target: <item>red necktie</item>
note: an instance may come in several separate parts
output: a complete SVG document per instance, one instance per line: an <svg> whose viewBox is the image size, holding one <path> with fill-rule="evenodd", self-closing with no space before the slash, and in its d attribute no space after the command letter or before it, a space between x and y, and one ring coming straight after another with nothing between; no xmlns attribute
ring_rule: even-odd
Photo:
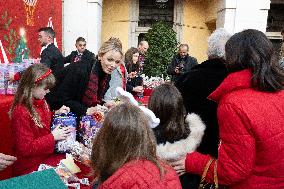
<svg viewBox="0 0 284 189"><path fill-rule="evenodd" d="M74 60L74 63L80 61L81 59L82 54L77 54Z"/></svg>

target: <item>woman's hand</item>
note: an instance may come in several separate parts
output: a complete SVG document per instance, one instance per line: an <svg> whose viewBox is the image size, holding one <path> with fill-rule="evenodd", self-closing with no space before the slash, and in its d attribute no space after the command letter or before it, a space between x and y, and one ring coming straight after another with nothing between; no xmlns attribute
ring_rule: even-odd
<svg viewBox="0 0 284 189"><path fill-rule="evenodd" d="M134 92L141 93L142 93L144 88L142 87L144 86L137 86L135 87L134 87L132 91Z"/></svg>
<svg viewBox="0 0 284 189"><path fill-rule="evenodd" d="M135 77L136 77L137 73L136 71L134 72L130 72L128 75L129 78L131 79Z"/></svg>
<svg viewBox="0 0 284 189"><path fill-rule="evenodd" d="M0 171L4 170L5 168L13 164L17 159L16 157L8 155L6 155L2 153L0 153Z"/></svg>
<svg viewBox="0 0 284 189"><path fill-rule="evenodd" d="M185 168L185 160L186 156L184 156L180 157L180 158L173 161L169 161L169 163L175 170L179 176L180 176L186 173Z"/></svg>
<svg viewBox="0 0 284 189"><path fill-rule="evenodd" d="M70 108L66 106L63 105L60 109L55 111L55 114L66 114L70 112Z"/></svg>
<svg viewBox="0 0 284 189"><path fill-rule="evenodd" d="M55 141L64 140L70 135L70 129L67 127L63 127L59 125L59 126L56 127L52 132Z"/></svg>

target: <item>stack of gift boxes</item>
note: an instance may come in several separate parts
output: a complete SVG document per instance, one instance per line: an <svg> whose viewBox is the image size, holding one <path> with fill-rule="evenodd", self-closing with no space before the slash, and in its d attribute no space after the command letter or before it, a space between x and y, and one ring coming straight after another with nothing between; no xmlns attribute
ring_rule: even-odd
<svg viewBox="0 0 284 189"><path fill-rule="evenodd" d="M58 141L55 146L55 151L58 153L66 153L67 156L72 154L72 158L79 162L85 165L90 166L90 159L92 147L92 141L102 126L106 112L102 111L98 111L91 115L82 116L78 124L77 117L71 113L58 115L54 115L52 123L51 130L53 130L58 127L68 127L71 131L70 135L66 140ZM51 167L48 165L43 164L39 167L39 171L49 168L55 168L56 172L61 178L67 186L74 187L74 183L78 189L80 184L87 185L89 183L87 178L82 179L78 179L75 174L81 170L74 172L70 171L70 169L60 162L57 167ZM71 167L78 167L73 163L74 165Z"/></svg>
<svg viewBox="0 0 284 189"><path fill-rule="evenodd" d="M72 154L74 158L80 162L84 163L89 162L89 158L91 154L92 142L93 138L95 137L99 130L102 126L104 118L106 112L102 111L98 111L91 115L82 116L79 122L79 125L77 125L77 117L71 113L59 115L54 115L51 129L53 130L57 127L68 127L71 131L71 135L65 140L57 142L55 149L57 153L65 153L67 152Z"/></svg>
<svg viewBox="0 0 284 189"><path fill-rule="evenodd" d="M39 59L23 59L23 62L19 63L0 64L0 94L15 94L19 81L14 82L10 83L9 80L9 78L19 72L23 72L25 70L31 65L35 63L39 63Z"/></svg>

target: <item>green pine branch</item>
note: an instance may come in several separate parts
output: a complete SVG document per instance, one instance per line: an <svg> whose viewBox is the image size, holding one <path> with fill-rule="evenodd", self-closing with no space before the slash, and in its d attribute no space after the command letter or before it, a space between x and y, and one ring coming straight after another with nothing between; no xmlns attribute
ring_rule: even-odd
<svg viewBox="0 0 284 189"><path fill-rule="evenodd" d="M173 56L175 53L177 49L177 44L176 33L172 28L172 27L167 24L163 22L158 22L157 24L153 25L153 26L148 32L145 36L145 40L149 42L149 47L146 58L146 63L144 67L144 73L148 76L159 76L163 75L165 77L167 76L166 72L167 68L171 61Z"/></svg>

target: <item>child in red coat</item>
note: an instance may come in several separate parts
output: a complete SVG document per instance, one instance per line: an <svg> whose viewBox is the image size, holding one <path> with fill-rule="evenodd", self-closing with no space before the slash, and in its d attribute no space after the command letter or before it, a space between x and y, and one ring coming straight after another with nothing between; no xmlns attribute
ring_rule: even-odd
<svg viewBox="0 0 284 189"><path fill-rule="evenodd" d="M98 179L99 189L109 189L113 188L120 189L128 189L132 188L141 189L151 188L176 189L181 189L179 178L173 169L168 165L157 158L156 153L156 142L154 134L149 125L149 120L143 112L138 107L125 103L110 110L107 115L102 127L95 138L93 145L91 160L92 162L92 167Z"/></svg>
<svg viewBox="0 0 284 189"><path fill-rule="evenodd" d="M50 69L41 64L34 64L25 71L22 77L14 98L10 113L11 113L12 129L14 136L14 152L17 159L14 165L14 175L17 176L29 173L36 170L41 163L45 163L47 161L51 163L54 162L54 166L59 160L54 153L55 141L66 139L70 132L68 128L57 127L51 133L50 127L52 114L44 98L49 91L50 88L54 86L55 82L55 79ZM55 113L61 113L70 111L68 107L63 106Z"/></svg>

